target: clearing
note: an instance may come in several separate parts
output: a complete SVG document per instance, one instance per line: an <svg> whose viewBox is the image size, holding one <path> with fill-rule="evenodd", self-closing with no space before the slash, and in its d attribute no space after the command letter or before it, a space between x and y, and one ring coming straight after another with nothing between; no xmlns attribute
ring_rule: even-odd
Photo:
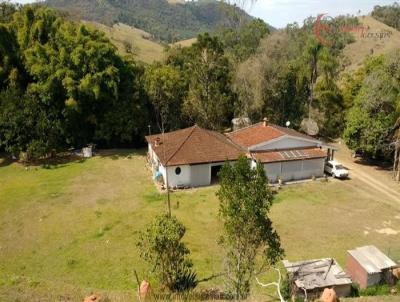
<svg viewBox="0 0 400 302"><path fill-rule="evenodd" d="M86 24L105 33L105 35L109 38L113 45L117 47L119 54L123 56L129 55L124 44L129 44L132 49L132 53L135 58L146 63L151 63L162 60L164 56L164 46L152 40L150 34L140 29L126 25L122 23L115 24L111 27L102 24L97 22L81 21Z"/></svg>
<svg viewBox="0 0 400 302"><path fill-rule="evenodd" d="M345 71L349 72L354 71L361 67L362 64L367 57L371 55L378 56L376 55L386 54L398 49L400 41L400 32L393 28L377 20L370 16L359 17L359 25L369 29L366 36L364 37L359 33L353 34L355 42L346 46L344 50L344 58L343 62L347 66ZM381 33L387 33L389 34L380 36Z"/></svg>
<svg viewBox="0 0 400 302"><path fill-rule="evenodd" d="M145 152L134 150L116 150L104 152L92 159L72 161L53 165L48 168L36 167L26 168L19 164L0 159L0 301L81 301L83 296L92 292L106 292L113 301L133 301L136 285L134 269L144 278L150 269L140 260L136 246L138 233L155 215L165 211L165 195L160 195L153 184L145 163ZM347 250L361 245L374 244L396 261L400 260L400 208L396 202L365 182L364 177L355 176L355 169L349 171L354 177L347 181L311 182L284 187L277 196L271 215L274 225L280 234L287 258L292 261L311 258L334 257L344 266ZM188 227L185 239L190 249L199 280L221 272L223 254L217 242L221 226L218 220L218 201L215 195L218 186L172 193L172 212ZM372 167L362 166L374 180L379 179L398 193L398 186L389 183L383 176L391 178L388 171L377 171ZM200 284L201 288L223 286L223 279L215 278ZM350 157L349 153L339 153L339 160ZM262 289L257 288L255 296L266 294ZM268 300L268 295L263 295L264 300Z"/></svg>

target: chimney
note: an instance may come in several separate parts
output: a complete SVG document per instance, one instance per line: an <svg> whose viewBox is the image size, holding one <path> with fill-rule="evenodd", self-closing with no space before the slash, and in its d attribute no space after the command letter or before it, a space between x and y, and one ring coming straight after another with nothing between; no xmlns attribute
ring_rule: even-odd
<svg viewBox="0 0 400 302"><path fill-rule="evenodd" d="M158 147L161 143L161 139L158 137L157 137L154 143L155 147Z"/></svg>
<svg viewBox="0 0 400 302"><path fill-rule="evenodd" d="M265 117L263 120L263 126L266 127L268 126L268 121L269 123L268 118Z"/></svg>

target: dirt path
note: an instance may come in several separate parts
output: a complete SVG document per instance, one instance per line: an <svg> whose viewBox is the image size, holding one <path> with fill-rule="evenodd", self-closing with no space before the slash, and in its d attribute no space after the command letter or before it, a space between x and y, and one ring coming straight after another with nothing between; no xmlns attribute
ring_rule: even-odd
<svg viewBox="0 0 400 302"><path fill-rule="evenodd" d="M359 180L366 184L365 190L370 192L375 195L378 193L383 197L381 200L386 203L400 209L400 185L392 180L390 171L380 169L375 166L364 165L356 163L347 147L342 144L336 144L339 150L336 154L335 159L339 161L349 169L350 178Z"/></svg>

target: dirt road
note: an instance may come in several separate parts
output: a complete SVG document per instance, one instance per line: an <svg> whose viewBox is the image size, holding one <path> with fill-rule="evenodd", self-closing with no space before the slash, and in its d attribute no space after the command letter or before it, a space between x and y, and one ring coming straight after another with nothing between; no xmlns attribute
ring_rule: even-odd
<svg viewBox="0 0 400 302"><path fill-rule="evenodd" d="M368 165L357 163L357 160L352 157L349 149L343 144L335 144L339 149L334 158L340 162L349 169L350 179L357 179L365 184L365 192L374 195L380 194L382 196L381 201L391 205L400 210L400 185L393 180L391 176L391 172L376 166Z"/></svg>

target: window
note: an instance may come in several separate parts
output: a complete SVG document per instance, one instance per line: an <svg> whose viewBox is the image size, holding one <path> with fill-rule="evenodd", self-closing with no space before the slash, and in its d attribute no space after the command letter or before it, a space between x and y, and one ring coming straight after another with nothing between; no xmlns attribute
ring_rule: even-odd
<svg viewBox="0 0 400 302"><path fill-rule="evenodd" d="M181 168L179 167L178 166L175 170L175 174L178 175L182 174L181 173Z"/></svg>

